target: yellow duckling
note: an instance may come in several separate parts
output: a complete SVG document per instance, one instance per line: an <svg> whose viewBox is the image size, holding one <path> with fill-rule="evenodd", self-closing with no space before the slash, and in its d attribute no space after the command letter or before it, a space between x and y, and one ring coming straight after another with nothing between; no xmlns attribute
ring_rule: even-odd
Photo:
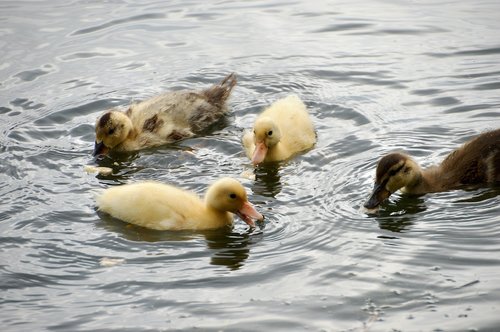
<svg viewBox="0 0 500 332"><path fill-rule="evenodd" d="M400 153L392 153L383 157L377 164L375 185L372 194L364 206L367 210L376 208L393 193L399 189L404 193L413 194L422 194L457 189L465 186L500 183L500 128L480 135L465 144L447 156L439 166L432 166L423 170L410 156Z"/></svg>
<svg viewBox="0 0 500 332"><path fill-rule="evenodd" d="M222 82L202 91L171 91L141 102L130 105L127 111L123 112L113 109L106 112L97 119L95 127L96 137L94 155L105 154L110 150L121 151L133 151L141 149L170 143L199 134L219 120L228 110L226 103L236 82L236 74L230 74Z"/></svg>
<svg viewBox="0 0 500 332"><path fill-rule="evenodd" d="M245 133L242 140L245 151L248 157L254 165L264 162L279 161L287 159L297 153L311 148L316 143L316 136L313 124L310 118L305 105L297 95L292 95L275 102L258 116L254 124L253 131Z"/></svg>
<svg viewBox="0 0 500 332"><path fill-rule="evenodd" d="M200 230L220 228L233 223L233 213L237 215L251 227L255 227L253 219L263 220L263 216L258 212L248 200L245 189L237 180L230 178L222 178L213 183L208 189L203 202L196 194L172 186L155 182L144 182L113 187L104 191L97 199L98 209L116 218L129 223L156 230Z"/></svg>

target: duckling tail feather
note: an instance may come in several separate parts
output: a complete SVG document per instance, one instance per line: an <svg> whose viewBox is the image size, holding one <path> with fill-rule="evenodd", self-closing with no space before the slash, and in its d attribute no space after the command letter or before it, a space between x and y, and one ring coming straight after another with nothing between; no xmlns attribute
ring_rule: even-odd
<svg viewBox="0 0 500 332"><path fill-rule="evenodd" d="M226 101L229 97L233 89L237 82L236 73L231 73L226 77L219 83L203 91L204 96L206 97L208 102L213 105L220 107L222 107Z"/></svg>

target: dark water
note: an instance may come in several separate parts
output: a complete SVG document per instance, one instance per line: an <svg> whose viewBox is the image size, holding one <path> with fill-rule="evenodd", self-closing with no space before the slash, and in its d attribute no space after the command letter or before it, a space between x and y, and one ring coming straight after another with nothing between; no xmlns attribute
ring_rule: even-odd
<svg viewBox="0 0 500 332"><path fill-rule="evenodd" d="M377 216L368 216L360 210L372 187L375 163L382 154L401 149L413 154L424 166L439 162L450 150L477 134L500 126L500 3L496 1L221 1L4 1L0 2L0 179L0 274L2 331L155 331L159 330L248 331L500 331L500 187L448 192L415 197L394 196ZM233 71L240 77L231 100L232 115L211 135L171 146L105 159L100 164L114 169L112 176L87 175L82 166L93 163L93 121L106 108L146 98L167 89L203 88ZM249 192L251 200L268 218L264 229L250 232L239 219L232 230L192 233L157 232L131 227L95 213L94 195L98 190L122 183L151 179L176 184L203 194L206 185L222 175L239 177ZM255 181L240 175L253 170L241 149L240 136L263 106L290 93L300 94L308 106L318 131L318 143L310 152L291 161L255 169Z"/></svg>

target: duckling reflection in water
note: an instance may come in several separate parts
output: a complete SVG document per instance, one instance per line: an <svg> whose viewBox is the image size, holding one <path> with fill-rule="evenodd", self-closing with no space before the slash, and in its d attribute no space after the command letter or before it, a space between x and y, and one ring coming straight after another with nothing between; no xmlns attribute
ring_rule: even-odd
<svg viewBox="0 0 500 332"><path fill-rule="evenodd" d="M171 91L141 102L131 105L125 113L114 109L106 112L97 119L95 127L96 137L95 142L94 155L105 154L111 150L118 151L134 151L146 148L158 146L194 136L202 133L225 115L229 111L226 103L236 82L236 74L229 74L222 82L202 91Z"/></svg>
<svg viewBox="0 0 500 332"><path fill-rule="evenodd" d="M402 153L392 153L385 156L377 164L375 185L372 194L364 205L365 208L373 211L395 191L400 190L404 193L416 195L443 191L471 186L500 183L500 129L486 132L476 137L448 155L439 166L432 166L424 170L409 156Z"/></svg>
<svg viewBox="0 0 500 332"><path fill-rule="evenodd" d="M248 200L245 189L237 180L230 178L222 178L213 183L206 192L204 202L195 194L172 186L155 182L143 182L118 186L107 189L97 198L97 205L99 210L108 214L117 219L146 228L157 230L200 230L215 229L231 225L233 221L233 214L237 215L251 227L255 227L254 219L263 220L264 218L253 206Z"/></svg>
<svg viewBox="0 0 500 332"><path fill-rule="evenodd" d="M260 114L254 123L253 130L245 133L242 139L243 146L248 157L254 165L264 162L269 162L285 160L295 154L310 148L316 143L316 136L313 124L310 118L305 105L297 95L292 95L275 102Z"/></svg>

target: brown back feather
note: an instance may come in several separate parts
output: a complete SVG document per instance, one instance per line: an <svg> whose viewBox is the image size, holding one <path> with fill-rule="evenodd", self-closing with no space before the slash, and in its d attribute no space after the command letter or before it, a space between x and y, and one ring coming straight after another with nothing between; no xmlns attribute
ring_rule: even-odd
<svg viewBox="0 0 500 332"><path fill-rule="evenodd" d="M468 185L500 181L500 129L484 133L466 143L461 147L450 154L440 165L441 173L446 177L443 181L452 185Z"/></svg>

